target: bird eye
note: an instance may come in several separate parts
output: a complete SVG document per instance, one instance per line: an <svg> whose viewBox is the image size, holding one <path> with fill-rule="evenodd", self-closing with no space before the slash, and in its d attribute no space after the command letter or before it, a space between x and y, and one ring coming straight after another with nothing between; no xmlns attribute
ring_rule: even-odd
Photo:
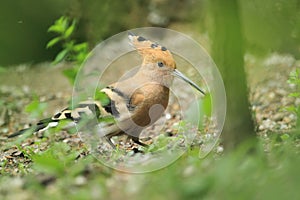
<svg viewBox="0 0 300 200"><path fill-rule="evenodd" d="M163 67L164 66L163 62L159 62L156 64L160 67Z"/></svg>

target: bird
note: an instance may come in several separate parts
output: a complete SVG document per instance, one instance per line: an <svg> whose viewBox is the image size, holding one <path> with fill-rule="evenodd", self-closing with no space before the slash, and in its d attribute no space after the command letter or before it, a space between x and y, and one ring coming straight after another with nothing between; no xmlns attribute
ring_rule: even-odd
<svg viewBox="0 0 300 200"><path fill-rule="evenodd" d="M147 146L145 143L141 142L139 136L143 129L155 123L163 114L168 105L170 90L174 77L180 78L204 95L206 94L200 87L179 71L176 67L176 63L171 51L165 47L142 36L136 35L128 31L128 36L129 42L142 58L142 63L136 73L132 76L109 85L101 89L97 90L98 95L94 96L102 98L95 98L80 102L71 108L67 108L56 114L53 117L41 120L35 125L29 128L20 130L7 136L10 138L20 135L28 131L33 132L42 132L52 127L56 127L61 121L70 121L75 123L79 123L87 116L88 119L96 119L96 123L88 125L96 127L98 136L104 137L109 144L114 148L116 147L112 140L113 136L125 135L135 143L142 146Z"/></svg>

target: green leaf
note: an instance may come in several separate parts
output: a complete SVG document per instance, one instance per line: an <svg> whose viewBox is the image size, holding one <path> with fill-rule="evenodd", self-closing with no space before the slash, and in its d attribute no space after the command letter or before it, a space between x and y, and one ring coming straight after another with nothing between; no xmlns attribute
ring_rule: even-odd
<svg viewBox="0 0 300 200"><path fill-rule="evenodd" d="M48 32L51 32L60 33L58 34L63 33L63 31L64 31L62 27L57 25L53 25L48 28Z"/></svg>
<svg viewBox="0 0 300 200"><path fill-rule="evenodd" d="M67 17L63 16L61 17L57 20L56 19L55 23L48 28L48 32L53 32L61 34L64 33L68 24L68 20L69 21Z"/></svg>
<svg viewBox="0 0 300 200"><path fill-rule="evenodd" d="M53 46L59 42L61 42L62 48L62 49L56 56L52 64L56 64L63 61L70 61L75 62L75 66L74 69L68 69L64 71L63 72L64 76L66 76L73 85L77 74L78 68L85 60L89 54L88 49L88 43L85 42L77 44L76 43L71 37L76 27L76 21L77 20L73 19L71 24L70 25L70 20L67 16L63 16L58 19L55 22L48 30L50 32L54 32L58 34L58 36L52 39L48 42L46 47L49 48Z"/></svg>
<svg viewBox="0 0 300 200"><path fill-rule="evenodd" d="M79 69L73 68L71 69L67 69L63 71L64 76L67 77L71 84L74 85L76 77L78 70Z"/></svg>
<svg viewBox="0 0 300 200"><path fill-rule="evenodd" d="M103 116L105 117L101 116L103 117L99 116L101 117L98 119L99 124L101 122L109 124L113 123L117 123L115 121L115 118L111 116Z"/></svg>
<svg viewBox="0 0 300 200"><path fill-rule="evenodd" d="M65 49L60 52L58 54L53 62L53 64L56 64L64 60L67 55L69 52L69 50L67 49Z"/></svg>
<svg viewBox="0 0 300 200"><path fill-rule="evenodd" d="M97 89L94 96L94 99L100 101L102 106L105 106L109 104L110 102L110 100L106 93L100 91L100 90Z"/></svg>
<svg viewBox="0 0 300 200"><path fill-rule="evenodd" d="M88 55L89 54L84 53L80 53L76 55L75 55L74 59L78 65L81 65L86 59Z"/></svg>
<svg viewBox="0 0 300 200"><path fill-rule="evenodd" d="M295 93L291 93L287 96L292 97L299 97L300 95L300 93L298 92L293 92Z"/></svg>
<svg viewBox="0 0 300 200"><path fill-rule="evenodd" d="M88 50L88 44L86 42L82 42L84 43L80 43L75 45L74 46L73 50L76 52L84 52L82 51L87 52Z"/></svg>
<svg viewBox="0 0 300 200"><path fill-rule="evenodd" d="M290 84L294 84L299 86L300 84L300 69L296 69L296 70L290 72L288 81L286 81Z"/></svg>
<svg viewBox="0 0 300 200"><path fill-rule="evenodd" d="M290 137L288 134L284 134L279 137L284 141L288 140Z"/></svg>
<svg viewBox="0 0 300 200"><path fill-rule="evenodd" d="M47 150L45 152L41 152L32 156L32 159L34 163L34 166L33 166L36 170L44 173L48 173L52 175L61 176L64 174L65 170L65 166L66 162L70 162L70 161L67 156L67 155L70 150L70 149L67 144L61 143L56 143Z"/></svg>
<svg viewBox="0 0 300 200"><path fill-rule="evenodd" d="M212 106L211 97L208 93L207 96L206 94L203 100L203 106L204 112L207 116L211 116L211 112Z"/></svg>
<svg viewBox="0 0 300 200"><path fill-rule="evenodd" d="M62 38L60 37L56 37L52 39L48 42L46 47L47 49L53 46L58 43L58 42L62 40Z"/></svg>
<svg viewBox="0 0 300 200"><path fill-rule="evenodd" d="M42 117L44 112L47 107L47 104L45 103L40 103L38 99L37 98L35 99L29 104L25 107L25 111L31 114L33 116L31 117L37 118Z"/></svg>
<svg viewBox="0 0 300 200"><path fill-rule="evenodd" d="M284 110L291 112L296 112L297 110L295 106L286 106L288 107L284 107Z"/></svg>
<svg viewBox="0 0 300 200"><path fill-rule="evenodd" d="M57 175L59 174L63 174L64 169L64 165L58 160L53 157L53 155L49 154L45 154L42 156L38 156L34 157L33 161L35 162L34 168L35 168L39 171L43 172Z"/></svg>
<svg viewBox="0 0 300 200"><path fill-rule="evenodd" d="M69 26L66 30L64 34L64 38L69 38L73 32L76 26L76 20L73 20L71 26Z"/></svg>

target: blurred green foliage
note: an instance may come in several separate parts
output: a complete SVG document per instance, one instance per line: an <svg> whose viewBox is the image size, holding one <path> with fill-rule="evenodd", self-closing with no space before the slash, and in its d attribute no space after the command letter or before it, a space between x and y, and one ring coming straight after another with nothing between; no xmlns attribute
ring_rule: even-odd
<svg viewBox="0 0 300 200"><path fill-rule="evenodd" d="M177 0L130 0L126 1L118 0L113 1L105 0L69 0L65 1L53 0L40 1L36 0L25 1L21 0L17 2L4 1L1 5L0 10L3 17L0 18L1 29L0 36L0 64L5 66L27 62L39 62L50 59L60 48L54 48L47 52L43 48L45 44L53 36L45 32L52 22L60 16L66 15L74 19L78 19L78 32L73 36L80 42L87 41L91 48L101 41L119 32L138 27L157 25L167 27L174 22L195 24L195 30L201 30L202 34L208 32L211 20L209 11L207 8L208 0L202 0L198 1L188 0L183 1ZM261 1L257 0L251 1L239 0L237 9L241 20L243 34L247 50L258 55L262 55L271 51L278 51L284 53L290 53L299 57L300 29L300 17L298 0L269 0ZM166 21L160 25L159 21ZM175 25L171 28L177 28ZM29 1L31 6L28 6Z"/></svg>
<svg viewBox="0 0 300 200"><path fill-rule="evenodd" d="M300 54L299 48L300 38L300 21L299 0L266 0L262 1L256 0L251 1L241 0L239 2L240 7L239 7L242 23L243 31L248 50L257 55L277 51L283 53L289 53L294 55L299 58Z"/></svg>
<svg viewBox="0 0 300 200"><path fill-rule="evenodd" d="M288 53L293 55L297 58L300 58L300 51L299 47L300 39L300 21L299 0L263 0L265 1L255 0L250 1L244 0L237 0L237 10L241 25L242 33L246 51L258 56L263 56L271 52ZM210 32L212 20L210 11L209 10L209 4L214 1L207 0L203 0L194 8L200 11L193 19L194 23L200 28L197 29L204 33ZM223 26L230 26L233 24L227 23Z"/></svg>
<svg viewBox="0 0 300 200"><path fill-rule="evenodd" d="M210 118L212 114L212 101L210 93L206 93L206 95L198 101L201 112L199 114L199 121L198 128L199 130L203 130L204 127L205 129L205 124L206 120ZM189 114L192 115L192 112Z"/></svg>
<svg viewBox="0 0 300 200"><path fill-rule="evenodd" d="M147 25L147 12L149 0L134 0L124 1L118 0L114 1L104 0L89 0L85 1L77 0L65 0L67 1L51 0L42 1L34 0L21 0L17 2L4 1L1 5L0 10L2 16L0 19L1 28L0 37L0 65L6 66L28 62L39 62L51 59L60 49L56 47L47 52L44 47L47 42L54 35L48 34L47 36L46 31L53 21L59 17L66 15L78 20L79 31L74 36L79 42L84 41L88 41L89 45L93 46L104 39L127 29Z"/></svg>
<svg viewBox="0 0 300 200"><path fill-rule="evenodd" d="M94 98L95 100L100 101L102 106L105 106L109 104L110 103L110 99L108 97L106 93L100 91L102 90L98 89L96 91L95 89Z"/></svg>
<svg viewBox="0 0 300 200"><path fill-rule="evenodd" d="M37 0L20 0L18 1L1 1L0 11L1 15L0 20L0 25L1 29L0 34L0 65L5 66L14 65L24 63L41 62L50 59L53 54L58 50L55 48L50 51L46 51L44 47L46 43L52 35L47 35L46 30L53 21L56 18L62 15L64 11L68 8L70 3L69 1L53 0L45 0L41 1Z"/></svg>
<svg viewBox="0 0 300 200"><path fill-rule="evenodd" d="M47 107L47 103L43 102L40 102L37 96L35 96L32 102L25 107L25 111L29 113L33 119L34 118L37 119L43 117L44 111L45 111Z"/></svg>
<svg viewBox="0 0 300 200"><path fill-rule="evenodd" d="M144 179L146 179L145 184L150 187L141 187L138 194L139 199L165 199L169 198L176 199L286 199L297 199L299 193L296 187L300 184L298 167L300 163L299 150L295 145L296 140L290 137L286 140L281 140L281 137L275 136L270 141L266 142L262 140L259 144L255 145L255 151L249 154L249 149L253 149L252 144L242 144L236 151L220 157L214 158L215 155L211 155L205 159L201 160L195 158L197 151L192 150L173 165L163 170L151 175L145 175ZM268 148L266 153L266 146Z"/></svg>
<svg viewBox="0 0 300 200"><path fill-rule="evenodd" d="M86 59L88 52L88 46L85 42L77 44L75 40L71 38L72 35L76 27L76 21L74 18L71 23L69 18L65 16L63 16L56 20L54 24L49 27L48 32L52 32L56 34L57 34L57 36L48 42L46 47L48 48L52 47L60 42L61 42L63 49L63 50L58 53L54 60L53 64L56 64L64 60L69 61L75 61L76 64L80 65Z"/></svg>
<svg viewBox="0 0 300 200"><path fill-rule="evenodd" d="M71 149L71 147L65 143L61 142L58 142L51 145L46 151L40 152L36 154L31 155L31 157L34 163L33 166L36 172L46 173L50 175L52 175L58 178L64 176L66 172L70 173L70 177L78 174L79 173L77 168L78 167L74 168L69 167L74 164L74 162L75 158L81 153ZM81 170L83 169L79 169L79 171Z"/></svg>
<svg viewBox="0 0 300 200"><path fill-rule="evenodd" d="M5 67L0 66L0 73L6 72L6 71Z"/></svg>
<svg viewBox="0 0 300 200"><path fill-rule="evenodd" d="M68 79L72 84L74 84L77 73L82 63L84 62L88 55L88 45L86 42L78 43L71 37L76 27L76 19L70 20L67 16L63 16L55 21L55 23L48 28L48 32L52 32L57 35L47 43L47 48L53 47L53 46L61 43L62 49L56 56L52 64L56 64L60 62L65 61L73 62L73 67L69 69L64 70L63 73Z"/></svg>
<svg viewBox="0 0 300 200"><path fill-rule="evenodd" d="M289 96L292 97L296 98L300 98L300 69L298 68L290 72L289 78L287 82L292 85L294 85L295 89L294 87L295 92L290 93ZM292 105L292 106L285 108L287 110L296 114L297 118L296 126L299 130L300 126L300 105Z"/></svg>
<svg viewBox="0 0 300 200"><path fill-rule="evenodd" d="M78 0L73 0L73 2L69 9L68 15L73 18L79 19L78 29L80 30L77 35L81 37L84 41L88 41L89 45L92 47L94 46L103 40L122 31L125 31L129 29L148 25L147 20L148 8L149 0L126 0L128 1L116 0L113 1L109 0L101 0L97 1L93 0L88 0L84 1Z"/></svg>

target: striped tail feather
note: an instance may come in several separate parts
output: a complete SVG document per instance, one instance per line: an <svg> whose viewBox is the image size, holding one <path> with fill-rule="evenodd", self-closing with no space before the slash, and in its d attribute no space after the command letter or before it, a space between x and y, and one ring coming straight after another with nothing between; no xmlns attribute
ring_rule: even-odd
<svg viewBox="0 0 300 200"><path fill-rule="evenodd" d="M15 137L23 134L30 131L30 132L34 133L39 131L43 131L46 130L51 127L55 127L58 123L58 120L54 120L51 118L45 118L47 119L40 120L37 124L33 126L28 128L22 129L14 133L7 136L9 138Z"/></svg>
<svg viewBox="0 0 300 200"><path fill-rule="evenodd" d="M95 101L87 101L79 103L76 107L76 108L71 109L67 108L56 114L51 118L48 118L41 120L35 125L31 127L24 129L18 131L7 136L9 138L15 137L23 134L28 131L29 133L29 131L33 133L41 131L44 131L50 128L56 127L59 123L61 121L68 121L77 123L81 121L87 116L90 116L98 118L100 114L103 109L100 110L99 103Z"/></svg>

